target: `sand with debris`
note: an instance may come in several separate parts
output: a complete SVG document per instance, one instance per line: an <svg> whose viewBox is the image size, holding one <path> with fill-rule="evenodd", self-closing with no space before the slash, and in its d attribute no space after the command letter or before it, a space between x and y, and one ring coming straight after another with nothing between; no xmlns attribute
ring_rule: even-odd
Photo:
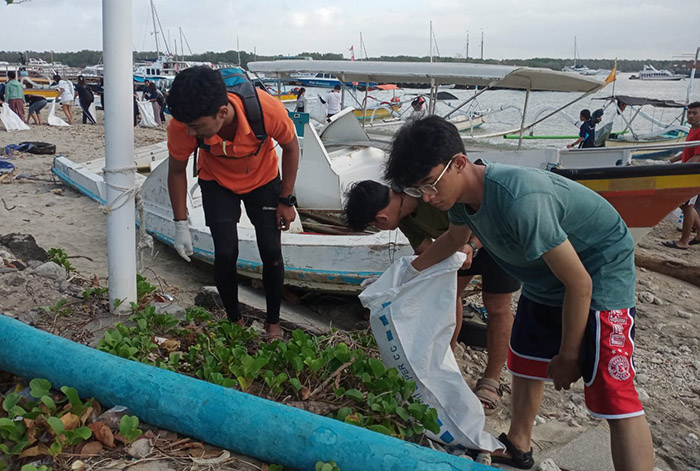
<svg viewBox="0 0 700 471"><path fill-rule="evenodd" d="M696 470L700 460L699 428L700 418L700 287L638 267L637 295L636 356L637 382L652 430L657 458L657 467L662 470ZM15 233L32 234L43 249L59 246L72 256L71 263L86 278L97 276L103 285L107 285L106 234L106 218L97 204L60 183L51 173L52 156L21 154L10 161L16 166L16 174L0 182L0 235ZM582 385L580 380L571 391L558 392L549 386L534 431L533 446L536 458L542 459L577 437L605 424L590 417L585 410ZM103 113L98 111L98 125L79 125L79 114L76 110L74 125L69 128L34 126L28 131L9 133L0 128L0 147L25 141L41 141L56 144L58 153L80 163L105 156ZM183 305L190 305L194 296L202 286L214 284L211 269L205 265L185 263L170 249L156 242L156 257L145 256L146 276L157 281ZM18 278L16 273L0 273L0 311L15 315L32 312L39 316L37 307L51 305L63 296L62 286L45 279L38 280L28 274ZM700 244L684 252L662 247L660 241L679 237L674 224L665 220L647 236L638 247L638 253L700 266ZM485 364L485 353L468 347L458 352L458 360L470 385L474 384ZM137 148L166 140L165 128L151 129L136 127L134 144ZM510 414L508 410L510 395L506 391L503 408L487 419L488 429L496 434L507 430ZM357 303L344 302L352 305L352 320L363 326ZM502 374L503 384L508 384L508 374ZM601 471L583 467L579 471Z"/></svg>

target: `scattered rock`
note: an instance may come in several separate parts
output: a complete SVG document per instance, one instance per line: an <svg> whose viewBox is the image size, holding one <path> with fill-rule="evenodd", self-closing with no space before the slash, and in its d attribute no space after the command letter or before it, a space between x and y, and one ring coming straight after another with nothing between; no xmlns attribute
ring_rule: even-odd
<svg viewBox="0 0 700 471"><path fill-rule="evenodd" d="M101 422L108 426L112 431L118 431L121 418L125 415L130 415L131 413L127 407L123 406L115 406L110 409L102 413L97 419L98 422Z"/></svg>
<svg viewBox="0 0 700 471"><path fill-rule="evenodd" d="M536 424L534 425L542 425L546 423L546 420L542 417L540 415L536 415L534 423Z"/></svg>
<svg viewBox="0 0 700 471"><path fill-rule="evenodd" d="M551 458L547 458L547 459L543 461L538 465L537 470L540 471L561 471L561 470L554 462Z"/></svg>
<svg viewBox="0 0 700 471"><path fill-rule="evenodd" d="M649 375L642 373L636 375L636 380L638 384L644 384L648 382L649 380Z"/></svg>
<svg viewBox="0 0 700 471"><path fill-rule="evenodd" d="M678 317L685 319L691 319L692 317L692 313L686 311L680 310L677 313Z"/></svg>
<svg viewBox="0 0 700 471"><path fill-rule="evenodd" d="M639 399L643 403L649 400L650 398L649 394L642 388L638 388L637 391Z"/></svg>
<svg viewBox="0 0 700 471"><path fill-rule="evenodd" d="M173 471L173 468L168 460L160 460L156 461L148 461L136 464L128 467L128 471Z"/></svg>
<svg viewBox="0 0 700 471"><path fill-rule="evenodd" d="M650 304L654 302L655 297L651 292L647 291L642 291L637 294L638 301L641 303Z"/></svg>
<svg viewBox="0 0 700 471"><path fill-rule="evenodd" d="M151 304L153 305L157 314L163 315L168 314L179 320L184 320L186 312L185 308L175 303L161 302L155 302Z"/></svg>
<svg viewBox="0 0 700 471"><path fill-rule="evenodd" d="M138 459L142 459L147 457L151 454L153 450L153 446L150 439L146 438L141 438L134 441L126 450L129 455L133 457Z"/></svg>
<svg viewBox="0 0 700 471"><path fill-rule="evenodd" d="M40 265L31 272L35 275L51 279L57 281L61 281L65 280L66 276L66 270L61 266L53 262L47 262Z"/></svg>
<svg viewBox="0 0 700 471"><path fill-rule="evenodd" d="M214 286L204 286L200 291L195 297L194 302L195 305L202 307L210 311L222 307L223 303L216 287Z"/></svg>
<svg viewBox="0 0 700 471"><path fill-rule="evenodd" d="M11 233L4 236L0 237L0 243L6 247L18 258L25 261L34 260L38 260L44 262L48 260L48 255L45 250L38 246L33 236L28 234Z"/></svg>
<svg viewBox="0 0 700 471"><path fill-rule="evenodd" d="M687 290L682 290L678 293L679 297L687 298L691 298L692 296L692 294Z"/></svg>

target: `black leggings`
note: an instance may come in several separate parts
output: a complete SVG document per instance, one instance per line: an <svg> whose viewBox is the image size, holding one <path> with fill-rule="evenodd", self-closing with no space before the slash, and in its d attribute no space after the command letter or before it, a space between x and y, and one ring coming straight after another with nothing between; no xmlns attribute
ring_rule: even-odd
<svg viewBox="0 0 700 471"><path fill-rule="evenodd" d="M279 200L280 180L278 178L244 195L236 194L214 182L200 180L205 216L213 238L215 253L214 273L216 285L223 302L229 319L234 322L240 319L240 313L238 299L236 264L239 256L237 225L240 215L240 201L245 204L247 214L255 228L257 245L262 263L262 276L267 308L267 323L278 323L284 277L284 265L281 247L281 235L276 223L276 208Z"/></svg>
<svg viewBox="0 0 700 471"><path fill-rule="evenodd" d="M89 110L89 108L92 103L93 102L84 102L81 100L79 100L82 111L82 124L86 124L88 120L91 124L96 124L96 120L95 119L91 114Z"/></svg>

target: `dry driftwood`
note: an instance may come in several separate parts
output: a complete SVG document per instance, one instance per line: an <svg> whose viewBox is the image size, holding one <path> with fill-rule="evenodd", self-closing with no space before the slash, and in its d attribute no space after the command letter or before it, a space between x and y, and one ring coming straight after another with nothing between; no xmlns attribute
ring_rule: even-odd
<svg viewBox="0 0 700 471"><path fill-rule="evenodd" d="M663 258L653 257L648 255L637 253L635 256L635 262L638 267L642 267L650 270L659 273L693 284L700 287L700 267L691 265L675 260L671 260Z"/></svg>

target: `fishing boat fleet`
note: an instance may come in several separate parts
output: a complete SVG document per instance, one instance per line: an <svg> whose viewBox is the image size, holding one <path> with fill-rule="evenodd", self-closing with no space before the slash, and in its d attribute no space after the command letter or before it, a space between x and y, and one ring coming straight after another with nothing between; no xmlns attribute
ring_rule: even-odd
<svg viewBox="0 0 700 471"><path fill-rule="evenodd" d="M408 242L400 232L371 229L361 233L350 232L343 224L342 213L345 191L355 182L368 179L380 181L388 150L388 141L370 136L370 131L379 128L396 130L408 116L389 118L371 123L356 117L354 106L346 107L328 121L314 123L308 113L289 112L295 122L301 148L299 168L295 190L300 218L281 238L285 255L285 282L291 286L330 292L356 293L365 279L380 274L398 257L412 253ZM547 169L578 181L604 196L620 213L637 241L678 205L700 191L700 164L629 166L638 143L630 142L625 146L587 149L545 149L469 152L469 158ZM439 85L456 83L478 87L478 95L494 89L522 90L525 109L532 92L541 90L578 94L564 108L602 89L606 83L594 77L536 68L444 63L398 63L370 61L274 61L248 63L250 70L270 78L285 79L296 73L316 74L324 71L337 77L342 85L348 82L382 83L422 81L429 84L425 113L435 113ZM167 245L173 245L175 231L167 188L167 147L163 143L138 151L135 164L148 172L137 175L136 184L145 209L139 221L146 232ZM106 203L106 187L102 176L103 159L80 165L60 156L55 159L53 171L62 181L102 204ZM213 262L214 252L211 236L204 222L200 191L196 179L188 179L188 210L194 243L194 257L209 262ZM244 214L239 225L240 253L237 265L240 274L258 279L262 273L253 226ZM610 104L633 106L650 106L618 95ZM524 116L518 131L521 138L528 127ZM469 97L459 108L466 108L476 97ZM448 112L442 115L449 120L456 113ZM663 148L668 143L654 143ZM474 136L464 135L469 142Z"/></svg>

